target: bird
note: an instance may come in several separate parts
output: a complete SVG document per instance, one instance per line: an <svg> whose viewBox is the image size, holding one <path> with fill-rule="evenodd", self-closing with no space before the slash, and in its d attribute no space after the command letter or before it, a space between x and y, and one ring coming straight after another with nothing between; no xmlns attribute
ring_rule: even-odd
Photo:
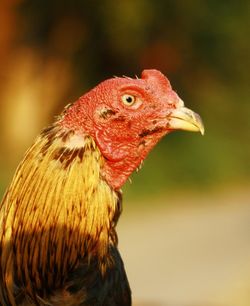
<svg viewBox="0 0 250 306"><path fill-rule="evenodd" d="M141 78L115 77L105 80L83 95L75 102L67 106L51 125L44 129L24 155L4 196L0 208L0 304L4 306L11 305L38 305L127 306L131 305L132 295L122 259L119 252L116 226L122 210L122 187L134 171L138 169L149 153L162 137L175 130L198 131L204 134L204 126L199 115L186 107L181 99L173 89L167 77L156 69L144 69L141 74Z"/></svg>

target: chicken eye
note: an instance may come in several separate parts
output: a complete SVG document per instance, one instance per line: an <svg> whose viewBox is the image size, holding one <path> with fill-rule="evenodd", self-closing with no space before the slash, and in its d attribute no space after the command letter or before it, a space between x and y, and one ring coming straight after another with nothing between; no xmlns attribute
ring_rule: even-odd
<svg viewBox="0 0 250 306"><path fill-rule="evenodd" d="M136 97L132 95L126 94L122 96L122 101L124 104L129 106L133 105L136 100Z"/></svg>

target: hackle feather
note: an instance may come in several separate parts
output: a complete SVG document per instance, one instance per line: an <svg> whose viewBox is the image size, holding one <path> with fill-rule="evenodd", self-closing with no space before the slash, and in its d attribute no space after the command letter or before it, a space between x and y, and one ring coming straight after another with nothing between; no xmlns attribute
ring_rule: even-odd
<svg viewBox="0 0 250 306"><path fill-rule="evenodd" d="M67 273L76 267L81 259L85 257L90 261L92 256L98 256L101 263L106 262L100 268L104 274L107 262L100 259L106 255L110 244L116 245L116 235L113 231L121 208L117 204L119 195L109 187L107 183L102 179L100 171L103 163L103 158L91 136L77 135L72 131L66 130L56 125L45 130L36 140L34 144L27 152L16 172L13 180L3 199L0 210L0 222L2 226L0 230L0 277L3 285L0 294L0 300L15 306L18 295L27 296L41 304L41 298L54 289L60 288L67 277Z"/></svg>

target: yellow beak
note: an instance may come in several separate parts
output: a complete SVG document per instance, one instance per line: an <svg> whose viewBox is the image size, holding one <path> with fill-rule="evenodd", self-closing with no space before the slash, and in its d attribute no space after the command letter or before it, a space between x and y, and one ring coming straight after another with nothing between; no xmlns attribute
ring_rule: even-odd
<svg viewBox="0 0 250 306"><path fill-rule="evenodd" d="M180 107L174 110L173 110L169 116L169 128L175 130L197 131L199 131L203 136L204 134L204 126L201 117L197 114L191 110L185 107Z"/></svg>

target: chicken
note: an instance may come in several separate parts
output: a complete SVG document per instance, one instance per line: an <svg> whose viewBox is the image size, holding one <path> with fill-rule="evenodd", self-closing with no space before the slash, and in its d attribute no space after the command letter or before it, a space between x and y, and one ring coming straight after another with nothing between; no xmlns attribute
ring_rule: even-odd
<svg viewBox="0 0 250 306"><path fill-rule="evenodd" d="M131 305L131 293L123 263L117 248L118 240L115 228L122 209L122 197L120 189L134 170L138 168L149 152L163 136L174 130L205 131L199 115L185 107L183 102L173 90L167 78L158 70L144 70L140 80L126 77L108 79L81 97L74 104L67 106L60 117L49 127L44 129L24 156L2 201L0 209L0 305L73 305L126 306Z"/></svg>

